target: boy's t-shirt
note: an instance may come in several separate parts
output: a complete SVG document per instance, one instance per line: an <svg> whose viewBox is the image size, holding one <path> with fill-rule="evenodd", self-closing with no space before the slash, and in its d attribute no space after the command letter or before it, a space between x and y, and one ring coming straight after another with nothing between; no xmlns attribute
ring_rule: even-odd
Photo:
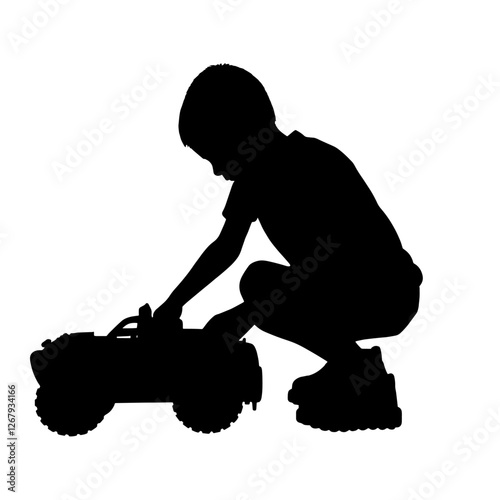
<svg viewBox="0 0 500 500"><path fill-rule="evenodd" d="M329 264L348 266L354 274L378 271L382 276L390 269L398 271L414 266L410 256L403 250L397 233L352 162L338 149L317 139L307 137L295 130L277 146L257 153L261 155L260 161L246 163L242 175L234 181L223 214L226 219L235 217L251 221L259 220L265 232L273 244L289 263L299 265L306 259L313 256L315 248L323 242L333 253Z"/></svg>

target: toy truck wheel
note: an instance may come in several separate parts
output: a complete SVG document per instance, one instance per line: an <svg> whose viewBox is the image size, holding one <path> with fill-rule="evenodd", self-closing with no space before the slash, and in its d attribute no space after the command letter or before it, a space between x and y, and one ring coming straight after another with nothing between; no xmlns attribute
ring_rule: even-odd
<svg viewBox="0 0 500 500"><path fill-rule="evenodd" d="M206 401L198 402L186 401L178 404L174 404L173 408L178 419L187 427L196 432L213 433L226 429L237 419L242 410L243 405L241 401L207 402Z"/></svg>
<svg viewBox="0 0 500 500"><path fill-rule="evenodd" d="M85 434L96 427L100 423L104 417L114 406L113 402L92 399L80 393L70 398L62 392L60 388L53 387L53 388L42 387L37 390L37 396L35 402L36 410L42 423L47 426L50 430L59 434L71 436Z"/></svg>

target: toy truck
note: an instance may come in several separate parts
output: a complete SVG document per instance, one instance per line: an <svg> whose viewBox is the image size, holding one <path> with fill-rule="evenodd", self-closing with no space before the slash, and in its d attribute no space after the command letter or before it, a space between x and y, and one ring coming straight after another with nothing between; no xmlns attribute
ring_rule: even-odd
<svg viewBox="0 0 500 500"><path fill-rule="evenodd" d="M48 340L42 343L42 349L31 353L30 362L39 386L35 404L42 423L57 434L73 436L83 434L95 428L116 403L171 402L177 418L188 428L203 433L218 432L229 427L238 418L244 404L252 404L254 410L262 396L262 372L255 347L243 339L229 345L200 330L191 329L157 332L150 308L148 303L139 309L139 315L124 319L106 336L98 336L91 332L65 334L54 341Z"/></svg>

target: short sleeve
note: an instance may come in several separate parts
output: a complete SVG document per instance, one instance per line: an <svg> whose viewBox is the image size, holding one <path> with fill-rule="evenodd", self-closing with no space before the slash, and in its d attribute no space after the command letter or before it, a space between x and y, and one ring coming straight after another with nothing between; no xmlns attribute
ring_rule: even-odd
<svg viewBox="0 0 500 500"><path fill-rule="evenodd" d="M226 219L232 218L236 218L253 221L251 222L257 221L257 213L255 205L255 197L251 196L251 192L249 183L234 181L233 185L231 188L226 204L222 214Z"/></svg>

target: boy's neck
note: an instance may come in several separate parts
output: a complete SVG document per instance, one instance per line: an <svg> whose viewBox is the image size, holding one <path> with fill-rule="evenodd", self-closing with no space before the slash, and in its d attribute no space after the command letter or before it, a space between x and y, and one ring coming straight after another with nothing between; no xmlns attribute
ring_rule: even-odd
<svg viewBox="0 0 500 500"><path fill-rule="evenodd" d="M262 159L264 159L271 156L273 152L277 151L281 147L283 146L287 138L287 136L280 131L276 131L271 141L266 144L264 148L261 152Z"/></svg>

